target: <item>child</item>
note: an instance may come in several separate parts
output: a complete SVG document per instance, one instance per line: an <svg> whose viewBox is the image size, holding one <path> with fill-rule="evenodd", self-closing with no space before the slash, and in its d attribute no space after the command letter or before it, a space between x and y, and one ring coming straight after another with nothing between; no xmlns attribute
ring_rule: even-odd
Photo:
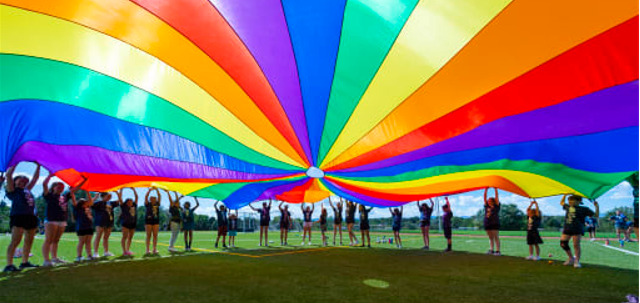
<svg viewBox="0 0 640 303"><path fill-rule="evenodd" d="M340 201L336 203L335 208L331 201L331 199L329 199L329 203L334 213L334 231L333 244L335 247L336 243L336 233L339 233L340 238L340 242L339 242L341 246L343 245L342 240L342 228L341 230L342 219L343 205Z"/></svg>
<svg viewBox="0 0 640 303"><path fill-rule="evenodd" d="M45 239L42 246L42 252L44 260L43 266L52 266L56 263L66 263L57 257L58 245L61 237L64 232L67 225L69 194L64 195L62 194L65 188L64 184L60 182L55 182L49 187L50 180L54 175L49 173L43 184L43 195L46 205L45 232ZM74 192L77 188L71 190Z"/></svg>
<svg viewBox="0 0 640 303"><path fill-rule="evenodd" d="M621 236L625 238L627 226L626 225L627 218L620 210L616 210L615 215L610 217L609 220L614 222L617 236L620 241Z"/></svg>
<svg viewBox="0 0 640 303"><path fill-rule="evenodd" d="M196 207L190 208L190 202L185 202L183 208L182 216L185 248L186 251L191 251L191 247L193 238L193 232L195 223L194 216L194 212L199 206L199 202L197 197L194 197L196 203ZM183 198L183 196L180 197Z"/></svg>
<svg viewBox="0 0 640 303"><path fill-rule="evenodd" d="M369 216L369 212L374 208L372 206L368 209L362 204L359 205L360 221L360 227L362 239L362 243L361 247L364 247L365 239L365 235L367 239L367 247L371 248L370 244L370 240L369 229L370 229L368 217Z"/></svg>
<svg viewBox="0 0 640 303"><path fill-rule="evenodd" d="M484 228L490 240L490 249L486 254L491 254L496 256L500 256L500 242L499 238L500 220L499 218L500 204L498 197L498 192L497 188L494 188L495 197L487 198L489 188L485 188L484 195L484 208L485 212L484 221Z"/></svg>
<svg viewBox="0 0 640 303"><path fill-rule="evenodd" d="M596 233L597 221L596 219L591 217L592 216L589 216L585 218L585 225L587 228L588 233L589 231L590 241L594 241L596 238Z"/></svg>
<svg viewBox="0 0 640 303"><path fill-rule="evenodd" d="M447 249L443 252L451 252L452 250L452 229L451 222L453 215L451 208L451 206L449 202L448 197L445 197L446 204L442 206L443 213L442 216L442 225L444 236L447 240Z"/></svg>
<svg viewBox="0 0 640 303"><path fill-rule="evenodd" d="M394 234L394 238L396 238L397 239L396 244L397 248L402 248L401 238L400 237L400 233L402 222L403 206L401 206L400 209L396 208L392 211L391 207L389 210L392 216L392 229Z"/></svg>
<svg viewBox="0 0 640 303"><path fill-rule="evenodd" d="M539 228L541 221L541 213L538 206L537 201L533 200L527 210L528 219L527 226L527 243L529 246L529 256L525 259L528 260L540 261L540 251L539 244L543 244L543 240L541 238L539 234ZM535 247L536 256L534 258L533 251Z"/></svg>
<svg viewBox="0 0 640 303"><path fill-rule="evenodd" d="M3 272L15 272L26 268L39 267L30 263L29 260L30 252L38 225L38 219L35 213L35 200L31 192L39 178L40 166L37 162L37 166L31 181L25 175L13 176L15 166L8 168L6 177L7 181L6 190L6 197L12 201L10 213L11 240L6 252L7 264ZM22 261L18 270L13 264L13 257L17 248L22 240L24 234L24 242Z"/></svg>
<svg viewBox="0 0 640 303"><path fill-rule="evenodd" d="M423 237L424 245L423 249L429 249L430 240L429 237L430 221L434 205L434 202L429 198L430 206L428 206L426 202L422 204L418 201L416 202L417 204L420 215L420 226L422 233Z"/></svg>
<svg viewBox="0 0 640 303"><path fill-rule="evenodd" d="M311 209L308 205L305 209L304 204L306 203L302 203L301 205L301 209L303 214L303 235L302 244L300 245L304 246L304 240L306 235L308 234L308 245L311 245L311 236L312 220L312 216L315 206L313 203Z"/></svg>
<svg viewBox="0 0 640 303"><path fill-rule="evenodd" d="M328 245L327 240L326 234L327 228L327 215L328 217L327 211L324 207L324 204L321 205L321 214L319 220L322 238L323 247Z"/></svg>
<svg viewBox="0 0 640 303"><path fill-rule="evenodd" d="M152 237L153 239L153 254L158 254L157 246L159 226L159 220L160 222L159 213L160 209L161 197L160 193L158 189L154 187L148 189L148 191L145 197L145 226L146 236L145 240L146 250L146 254L149 255L150 253L150 243ZM150 197L150 192L155 191L157 196Z"/></svg>
<svg viewBox="0 0 640 303"><path fill-rule="evenodd" d="M170 191L166 190L165 191L167 194L169 201L169 213L170 217L169 226L169 230L171 231L171 235L168 250L170 252L176 252L175 246L175 242L176 242L180 231L181 217L181 212L180 201L179 203L180 198L176 192L175 195L175 199L173 199Z"/></svg>
<svg viewBox="0 0 640 303"><path fill-rule="evenodd" d="M237 236L238 222L238 211L236 208L235 213L231 213L229 219L229 245L231 248L235 248L235 237Z"/></svg>
<svg viewBox="0 0 640 303"><path fill-rule="evenodd" d="M582 202L582 197L574 195L568 197L569 204L565 204L565 200L567 199L567 195L564 195L560 203L560 204L566 212L563 230L560 241L560 245L566 253L568 257L567 261L563 263L565 266L573 264L576 269L581 267L580 261L581 251L580 243L581 237L584 233L584 221L587 216L599 217L599 209L598 202L594 200L595 212L591 211L588 207L580 206ZM569 239L573 239L573 244L575 251L575 255L572 255L571 249L568 244Z"/></svg>
<svg viewBox="0 0 640 303"><path fill-rule="evenodd" d="M270 210L272 203L271 199L269 199L269 203L263 202L262 208L258 209L254 208L250 203L249 206L252 210L257 211L260 215L260 239L259 246L262 246L264 236L264 243L268 248L268 231L270 219Z"/></svg>
<svg viewBox="0 0 640 303"><path fill-rule="evenodd" d="M122 232L121 245L123 253L123 256L132 256L134 255L130 250L132 239L134 235L137 224L137 212L138 196L136 190L130 188L134 195L134 199L128 198L123 202L122 196L123 188L116 192L118 199L118 204L121 210L119 219L122 227Z"/></svg>
<svg viewBox="0 0 640 303"><path fill-rule="evenodd" d="M79 241L76 250L77 255L76 262L95 260L91 253L92 249L91 248L92 239L94 231L93 226L93 215L92 217L91 209L94 203L94 199L99 196L92 197L90 193L86 191L86 199L83 198L76 201L75 192L74 190L70 194L74 210L74 214L76 222L76 231ZM82 250L84 246L87 256L84 260L82 257ZM81 187L87 180L86 178L78 187Z"/></svg>
<svg viewBox="0 0 640 303"><path fill-rule="evenodd" d="M214 205L215 211L216 209L218 227L218 231L217 238L215 244L216 249L218 246L219 240L222 235L223 240L222 245L223 243L223 248L227 248L226 243L226 239L228 228L228 224L227 211L224 205L220 206L220 208L217 206L219 202L218 200Z"/></svg>
<svg viewBox="0 0 640 303"><path fill-rule="evenodd" d="M94 238L93 247L94 253L92 258L99 258L98 250L101 238L103 241L103 248L104 256L107 257L113 256L113 254L109 252L109 238L114 222L113 210L116 203L110 201L112 196L107 192L103 192L99 194L100 198L100 201L94 203L92 207L94 211L96 232L96 237Z"/></svg>
<svg viewBox="0 0 640 303"><path fill-rule="evenodd" d="M281 213L279 225L280 229L280 235L281 243L280 241L281 246L288 245L287 240L288 242L288 232L292 222L291 221L291 214L288 210L288 205L285 205L284 208L282 206L284 202L279 203L279 209Z"/></svg>
<svg viewBox="0 0 640 303"><path fill-rule="evenodd" d="M353 233L353 228L355 221L356 203L347 200L346 202L347 210L346 220L350 241L350 246L354 246L358 244L358 241L356 236L354 232ZM342 198L340 198L341 200L342 202Z"/></svg>

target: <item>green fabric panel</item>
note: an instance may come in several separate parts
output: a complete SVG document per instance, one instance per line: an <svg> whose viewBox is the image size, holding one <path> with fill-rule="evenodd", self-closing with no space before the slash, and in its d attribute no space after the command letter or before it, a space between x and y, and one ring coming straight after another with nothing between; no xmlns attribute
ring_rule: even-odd
<svg viewBox="0 0 640 303"><path fill-rule="evenodd" d="M21 99L35 99L53 101L80 107L129 122L151 127L172 133L217 151L248 162L286 170L299 171L300 169L259 153L243 145L184 110L161 98L123 82L88 69L61 62L39 58L6 54L0 54L0 81L2 85L0 92L0 102Z"/></svg>
<svg viewBox="0 0 640 303"><path fill-rule="evenodd" d="M417 0L387 0L383 1L369 0L349 0L346 5L336 65L318 157L318 163L321 163L369 85L417 3Z"/></svg>
<svg viewBox="0 0 640 303"><path fill-rule="evenodd" d="M359 177L345 177L338 175L333 176L342 179L369 182L379 182L383 183L400 182L420 179L459 172L464 172L480 170L508 170L532 173L552 179L585 194L589 198L597 198L636 172L602 173L597 173L586 171L578 170L559 164L538 162L529 160L519 161L514 161L507 159L503 160L466 166L442 166L413 171L393 176Z"/></svg>

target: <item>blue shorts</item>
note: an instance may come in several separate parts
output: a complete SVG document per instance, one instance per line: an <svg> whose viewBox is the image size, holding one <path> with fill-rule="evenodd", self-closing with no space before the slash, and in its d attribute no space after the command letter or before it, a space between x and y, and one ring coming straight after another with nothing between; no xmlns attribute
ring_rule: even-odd
<svg viewBox="0 0 640 303"><path fill-rule="evenodd" d="M194 223L192 222L184 222L183 225L183 231L193 231L194 229Z"/></svg>
<svg viewBox="0 0 640 303"><path fill-rule="evenodd" d="M237 236L237 231L228 231L228 236L235 236L233 237Z"/></svg>

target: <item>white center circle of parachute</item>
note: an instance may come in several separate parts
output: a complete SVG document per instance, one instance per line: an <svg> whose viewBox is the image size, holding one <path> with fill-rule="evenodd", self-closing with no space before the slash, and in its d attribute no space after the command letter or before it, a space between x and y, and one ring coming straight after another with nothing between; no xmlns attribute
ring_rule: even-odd
<svg viewBox="0 0 640 303"><path fill-rule="evenodd" d="M323 178L324 176L324 172L320 169L314 166L311 167L310 166L306 173L307 176L313 178Z"/></svg>

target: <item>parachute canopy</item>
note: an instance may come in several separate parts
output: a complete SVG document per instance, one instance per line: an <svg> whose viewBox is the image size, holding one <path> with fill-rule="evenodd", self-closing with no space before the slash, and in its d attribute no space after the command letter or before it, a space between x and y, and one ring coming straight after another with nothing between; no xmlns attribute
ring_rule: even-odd
<svg viewBox="0 0 640 303"><path fill-rule="evenodd" d="M597 197L638 170L638 1L556 0L428 0L344 0L322 1L274 0L66 0L62 1L0 0L0 171L21 161L36 161L71 185L87 176L86 190L105 191L125 187L159 186L189 195L215 198L235 207L271 197L290 202L313 202L335 195L374 206L395 206L419 199L494 186L523 196L538 197L567 193Z"/></svg>

